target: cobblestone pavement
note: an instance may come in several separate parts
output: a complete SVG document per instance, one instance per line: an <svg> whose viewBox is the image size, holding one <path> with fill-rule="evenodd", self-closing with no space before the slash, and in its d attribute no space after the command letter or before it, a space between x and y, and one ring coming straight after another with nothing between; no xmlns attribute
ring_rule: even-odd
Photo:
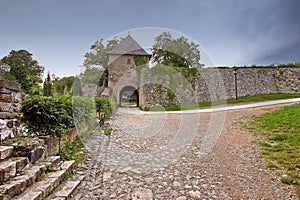
<svg viewBox="0 0 300 200"><path fill-rule="evenodd" d="M73 179L83 181L71 199L175 199L179 200L190 199L297 199L293 188L279 181L284 173L283 171L272 171L266 167L266 162L260 155L260 148L252 142L256 138L243 127L244 122L255 116L282 108L284 105L273 106L211 113L191 114L136 115L118 112L109 122L114 131L110 137L97 132L85 147L86 159L78 168Z"/></svg>

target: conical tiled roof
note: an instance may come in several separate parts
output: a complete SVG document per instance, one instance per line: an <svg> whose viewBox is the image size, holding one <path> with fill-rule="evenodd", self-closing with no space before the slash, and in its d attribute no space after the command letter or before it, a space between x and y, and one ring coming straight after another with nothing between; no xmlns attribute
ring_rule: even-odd
<svg viewBox="0 0 300 200"><path fill-rule="evenodd" d="M132 55L143 55L147 56L151 55L147 53L133 38L129 35L127 37L122 40L121 41L118 45L114 46L116 47L108 54L125 55L123 54Z"/></svg>

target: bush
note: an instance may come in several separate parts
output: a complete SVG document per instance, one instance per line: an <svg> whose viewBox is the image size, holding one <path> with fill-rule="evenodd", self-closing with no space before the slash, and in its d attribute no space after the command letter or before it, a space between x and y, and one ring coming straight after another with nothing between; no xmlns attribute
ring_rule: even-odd
<svg viewBox="0 0 300 200"><path fill-rule="evenodd" d="M112 107L111 103L108 98L103 97L99 97L101 98L95 98L96 110L98 112L105 112L107 117L110 117L112 114Z"/></svg>
<svg viewBox="0 0 300 200"><path fill-rule="evenodd" d="M77 126L83 123L88 122L96 116L96 113L95 106L93 98L87 97L73 96L72 101L72 112L74 112L70 115L73 116L75 123L76 127Z"/></svg>
<svg viewBox="0 0 300 200"><path fill-rule="evenodd" d="M82 97L78 97L64 96L60 98L54 97L34 96L25 98L21 105L20 114L21 122L23 123L24 127L28 129L29 133L39 135L46 135L59 136L63 133L68 129L85 122L89 121L96 115L94 107L94 101L90 98Z"/></svg>
<svg viewBox="0 0 300 200"><path fill-rule="evenodd" d="M31 134L44 135L48 135L48 134L56 136L60 136L62 132L63 132L69 128L74 126L74 122L72 116L68 113L68 109L66 109L69 105L63 104L61 100L57 98L53 97L36 96L28 97L22 102L20 112L21 121Z"/></svg>

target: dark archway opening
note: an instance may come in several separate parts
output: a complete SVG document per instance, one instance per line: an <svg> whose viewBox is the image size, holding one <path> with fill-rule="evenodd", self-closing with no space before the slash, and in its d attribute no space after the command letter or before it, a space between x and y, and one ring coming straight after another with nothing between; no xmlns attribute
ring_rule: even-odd
<svg viewBox="0 0 300 200"><path fill-rule="evenodd" d="M120 92L120 106L123 107L138 107L139 105L139 97L138 90L135 88L131 86L125 86Z"/></svg>

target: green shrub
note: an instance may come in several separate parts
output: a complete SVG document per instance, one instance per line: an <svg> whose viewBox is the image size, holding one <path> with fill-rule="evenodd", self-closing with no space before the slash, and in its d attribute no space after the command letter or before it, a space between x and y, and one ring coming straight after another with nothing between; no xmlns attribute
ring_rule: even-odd
<svg viewBox="0 0 300 200"><path fill-rule="evenodd" d="M48 134L56 136L60 136L62 132L63 132L69 128L74 126L74 121L65 108L67 105L62 104L61 100L57 98L53 97L36 96L28 97L22 102L20 112L21 121L31 134L44 135L48 135Z"/></svg>
<svg viewBox="0 0 300 200"><path fill-rule="evenodd" d="M66 130L82 123L90 121L96 114L95 112L93 98L81 97L64 96L59 98L55 97L33 96L28 97L22 102L20 112L20 119L24 126L28 129L29 133L39 135L46 135L59 136L66 131Z"/></svg>
<svg viewBox="0 0 300 200"><path fill-rule="evenodd" d="M95 98L96 110L98 112L105 112L107 117L110 117L112 114L112 107L111 103L108 98L103 97L99 97L101 98Z"/></svg>
<svg viewBox="0 0 300 200"><path fill-rule="evenodd" d="M73 96L72 99L72 109L74 121L76 125L79 125L83 123L88 122L96 116L96 113L95 106L93 98L87 97Z"/></svg>

